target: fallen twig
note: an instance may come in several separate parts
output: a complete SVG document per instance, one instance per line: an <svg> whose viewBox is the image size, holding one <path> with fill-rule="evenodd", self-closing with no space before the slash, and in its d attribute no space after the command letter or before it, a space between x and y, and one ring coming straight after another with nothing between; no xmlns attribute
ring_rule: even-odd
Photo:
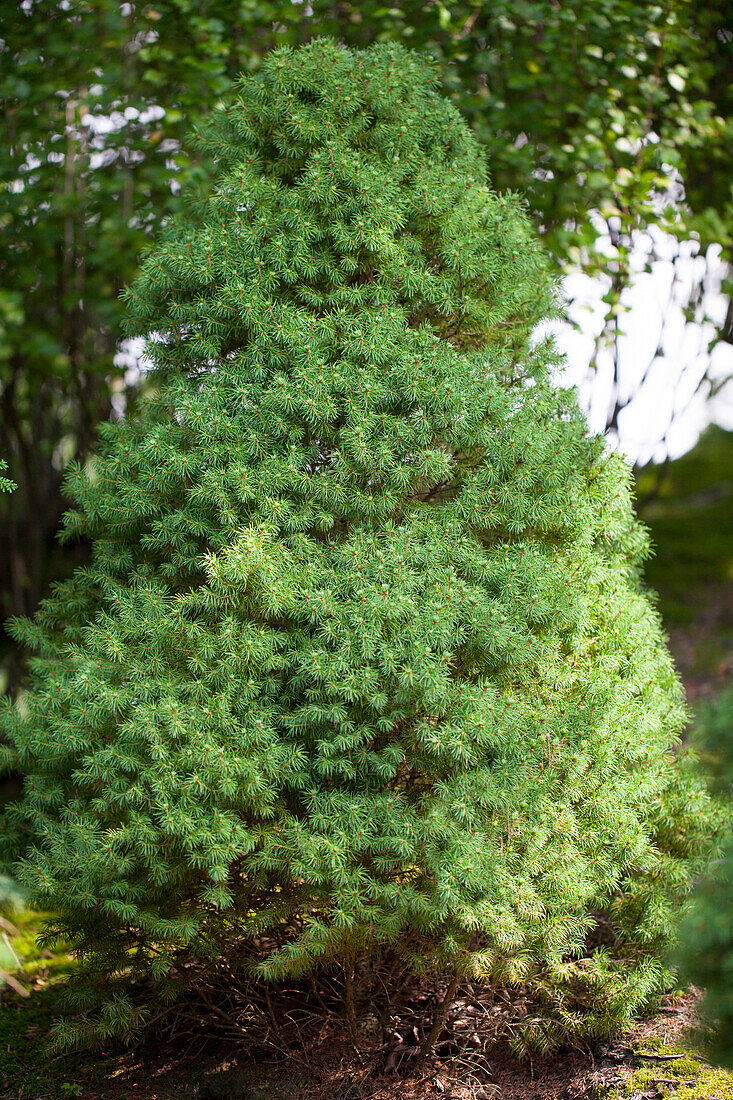
<svg viewBox="0 0 733 1100"><path fill-rule="evenodd" d="M661 1078L652 1078L649 1083L656 1084L665 1084L677 1086L687 1085L688 1086L696 1085L698 1082L698 1078L686 1080L679 1078L675 1079Z"/></svg>
<svg viewBox="0 0 733 1100"><path fill-rule="evenodd" d="M652 1061L672 1061L681 1059L690 1056L686 1053L666 1054L658 1054L635 1052L635 1057L640 1059Z"/></svg>
<svg viewBox="0 0 733 1100"><path fill-rule="evenodd" d="M2 938L4 942L14 959L18 967L21 968L22 964L15 951L8 936L7 932L4 929L2 932Z"/></svg>
<svg viewBox="0 0 733 1100"><path fill-rule="evenodd" d="M27 989L10 974L4 971L0 970L0 984L5 983L18 994L26 998L30 996L30 991Z"/></svg>

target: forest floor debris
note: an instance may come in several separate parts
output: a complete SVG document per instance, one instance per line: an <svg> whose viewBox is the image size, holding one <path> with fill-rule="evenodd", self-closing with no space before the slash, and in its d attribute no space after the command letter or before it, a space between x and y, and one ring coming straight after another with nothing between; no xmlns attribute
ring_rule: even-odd
<svg viewBox="0 0 733 1100"><path fill-rule="evenodd" d="M72 974L70 960L41 958L39 953L23 976L32 996L25 999L6 989L0 1014L0 1097L4 1100L261 1100L667 1100L733 1100L733 1075L710 1065L697 1049L695 1009L700 996L697 990L666 997L657 1013L615 1041L567 1049L519 1061L506 1041L497 1043L483 1060L433 1057L419 1077L386 1071L385 1058L376 1056L377 1043L367 1044L361 1057L353 1054L345 1032L337 1025L324 1030L305 1055L258 1059L231 1044L212 1048L203 1035L175 1048L148 1042L136 1049L61 1056L47 1054L48 1032L58 1010L58 984Z"/></svg>

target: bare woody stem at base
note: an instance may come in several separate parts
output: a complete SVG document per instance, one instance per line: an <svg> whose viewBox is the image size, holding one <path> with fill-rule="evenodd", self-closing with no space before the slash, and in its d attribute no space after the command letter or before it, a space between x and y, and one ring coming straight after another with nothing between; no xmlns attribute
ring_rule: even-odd
<svg viewBox="0 0 733 1100"><path fill-rule="evenodd" d="M344 1006L349 1036L352 1045L356 1048L357 1044L356 1019L354 996L354 960L353 956L344 963L345 984L344 991Z"/></svg>
<svg viewBox="0 0 733 1100"><path fill-rule="evenodd" d="M442 1001L437 1007L430 1032L422 1046L416 1059L414 1067L415 1071L421 1070L430 1055L443 1027L447 1014L454 999L460 979L460 972L457 968Z"/></svg>

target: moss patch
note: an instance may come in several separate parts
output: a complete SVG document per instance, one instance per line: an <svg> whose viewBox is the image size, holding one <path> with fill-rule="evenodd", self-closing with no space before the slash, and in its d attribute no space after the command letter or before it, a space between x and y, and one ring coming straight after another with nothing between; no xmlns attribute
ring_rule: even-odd
<svg viewBox="0 0 733 1100"><path fill-rule="evenodd" d="M682 1041L666 1043L656 1039L650 1039L634 1048L634 1061L638 1066L623 1085L602 1093L603 1100L626 1100L633 1097L669 1097L673 1100L733 1100L733 1073L708 1063L701 1054Z"/></svg>
<svg viewBox="0 0 733 1100"><path fill-rule="evenodd" d="M36 941L43 927L45 914L14 910L3 917L3 932L0 967L12 975L28 995L24 996L7 986L0 986L0 1095L9 1097L40 1098L47 1100L67 1100L85 1094L75 1059L56 1057L48 1051L48 1039L51 1027L60 1012L59 1002L60 984L72 977L76 964L63 948L53 952L40 948Z"/></svg>

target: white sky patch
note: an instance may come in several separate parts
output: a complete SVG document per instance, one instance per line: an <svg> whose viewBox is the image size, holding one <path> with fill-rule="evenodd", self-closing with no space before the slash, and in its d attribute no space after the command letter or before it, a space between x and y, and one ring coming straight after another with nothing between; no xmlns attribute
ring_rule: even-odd
<svg viewBox="0 0 733 1100"><path fill-rule="evenodd" d="M710 421L733 429L733 381L729 382L714 396L708 399L709 385L699 385L705 374L717 381L733 375L733 346L721 342L709 348L725 316L727 301L720 288L727 271L719 246L712 246L705 256L698 255L695 242L681 242L657 229L639 236L636 254L632 255L633 281L623 293L617 349L610 343L598 350L596 373L588 373L608 308L603 299L611 278L592 278L579 271L567 275L562 287L568 306L568 320L541 325L541 332L552 332L567 361L560 382L578 387L579 397L594 431L603 432L614 400L614 360L617 355L621 401L625 406L618 419L618 448L631 462L642 464L680 456L692 447ZM693 321L686 318L684 310L697 283L703 287ZM649 250L657 257L645 271ZM610 241L601 242L601 251L611 250Z"/></svg>

